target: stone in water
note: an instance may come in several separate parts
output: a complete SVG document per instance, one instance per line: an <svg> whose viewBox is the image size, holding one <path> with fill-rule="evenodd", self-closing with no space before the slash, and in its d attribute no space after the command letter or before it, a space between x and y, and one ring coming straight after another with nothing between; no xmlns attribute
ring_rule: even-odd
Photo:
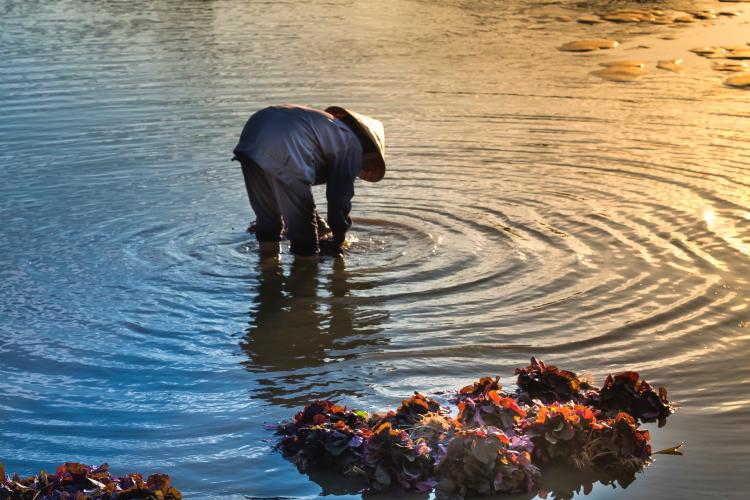
<svg viewBox="0 0 750 500"><path fill-rule="evenodd" d="M603 22L599 17L591 15L585 15L578 18L576 22L583 24L598 24Z"/></svg>
<svg viewBox="0 0 750 500"><path fill-rule="evenodd" d="M711 68L717 71L736 72L741 72L748 69L748 64L741 62L734 62L714 61Z"/></svg>
<svg viewBox="0 0 750 500"><path fill-rule="evenodd" d="M611 49L616 47L620 44L616 41L607 39L586 39L566 43L558 49L562 51L581 52L585 52L603 49Z"/></svg>
<svg viewBox="0 0 750 500"><path fill-rule="evenodd" d="M616 22L633 22L627 18L634 18L640 21L652 21L656 15L663 15L663 11L649 11L642 9L620 9L606 14L601 17L606 18L604 16L625 18L619 21L613 21Z"/></svg>
<svg viewBox="0 0 750 500"><path fill-rule="evenodd" d="M647 73L644 68L636 66L611 66L604 69L592 72L592 74L606 80L617 82L632 82Z"/></svg>
<svg viewBox="0 0 750 500"><path fill-rule="evenodd" d="M604 20L617 23L636 23L642 20L638 17L633 15L625 14L612 14L610 15L601 16Z"/></svg>
<svg viewBox="0 0 750 500"><path fill-rule="evenodd" d="M725 51L720 47L701 47L699 48L690 49L690 51L696 54L704 57L711 58L722 57Z"/></svg>
<svg viewBox="0 0 750 500"><path fill-rule="evenodd" d="M692 14L695 18L703 20L710 20L715 19L717 18L716 14L715 14L711 12L696 12Z"/></svg>
<svg viewBox="0 0 750 500"><path fill-rule="evenodd" d="M674 22L674 18L665 16L661 16L657 18L655 18L652 22L653 24L662 25L668 25L673 23Z"/></svg>
<svg viewBox="0 0 750 500"><path fill-rule="evenodd" d="M750 48L746 49L740 50L735 50L728 53L725 57L729 59L738 60L750 59Z"/></svg>
<svg viewBox="0 0 750 500"><path fill-rule="evenodd" d="M684 67L682 65L682 59L676 59L674 60L662 60L658 61L657 68L678 73L684 71Z"/></svg>
<svg viewBox="0 0 750 500"><path fill-rule="evenodd" d="M622 60L620 61L616 61L600 63L600 66L609 67L617 66L630 67L634 67L645 68L645 62L637 60Z"/></svg>
<svg viewBox="0 0 750 500"><path fill-rule="evenodd" d="M724 84L732 87L739 88L743 88L750 89L750 74L744 74L731 77L724 82Z"/></svg>

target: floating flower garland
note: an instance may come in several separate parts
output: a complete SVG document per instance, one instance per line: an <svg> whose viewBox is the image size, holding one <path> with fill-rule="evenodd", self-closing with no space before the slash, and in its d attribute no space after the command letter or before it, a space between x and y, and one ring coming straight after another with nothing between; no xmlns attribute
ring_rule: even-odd
<svg viewBox="0 0 750 500"><path fill-rule="evenodd" d="M153 474L145 482L140 474L129 474L123 477L115 477L110 474L108 463L97 467L69 462L59 466L54 475L49 475L43 470L36 476L22 478L15 474L11 477L6 476L3 467L0 463L0 500L62 500L67 499L86 500L182 500L182 494L171 485L169 476L164 474Z"/></svg>
<svg viewBox="0 0 750 500"><path fill-rule="evenodd" d="M528 438L521 436L508 436L502 431L492 426L458 431L447 447L446 454L437 465L437 472L440 478L438 485L439 496L458 497L507 493L521 493L533 489L535 479L540 475L540 471L532 462L533 445Z"/></svg>
<svg viewBox="0 0 750 500"><path fill-rule="evenodd" d="M505 431L511 431L522 417L526 417L526 412L518 406L517 401L502 391L498 376L494 380L489 377L484 377L472 385L464 387L453 400L457 405L458 409L457 423L463 428L470 428L484 426L493 426Z"/></svg>
<svg viewBox="0 0 750 500"><path fill-rule="evenodd" d="M364 443L374 435L368 424L369 414L363 411L355 412L327 401L316 401L309 404L290 421L281 426L277 431L284 436L278 446L285 458L291 461L302 471L306 471L311 463L319 464L346 472L363 463Z"/></svg>
<svg viewBox="0 0 750 500"><path fill-rule="evenodd" d="M572 372L562 370L533 358L527 367L516 369L517 389L512 393L504 392L499 378L485 377L459 390L450 401L459 409L455 419L440 403L417 392L394 411L378 414L352 410L328 401L313 401L291 420L274 427L280 438L276 448L303 472L315 465L363 478L370 490L399 494L411 491L424 492L435 489L438 498L463 498L467 496L530 492L537 484L543 467L552 464L564 464L580 471L628 478L651 462L650 432L639 428L639 422L659 421L660 427L673 409L663 388L656 390L635 372L630 371L608 376L601 390Z"/></svg>
<svg viewBox="0 0 750 500"><path fill-rule="evenodd" d="M515 370L518 388L517 399L524 402L531 402L536 399L540 400L544 403L563 402L571 401L578 402L584 402L596 392L595 388L587 382L581 379L573 372L561 370L554 366L548 366L532 356L530 365L524 368L519 368Z"/></svg>

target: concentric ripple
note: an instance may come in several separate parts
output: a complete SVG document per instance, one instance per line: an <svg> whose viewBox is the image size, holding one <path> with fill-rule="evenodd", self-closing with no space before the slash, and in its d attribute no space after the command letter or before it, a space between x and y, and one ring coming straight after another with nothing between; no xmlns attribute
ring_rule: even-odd
<svg viewBox="0 0 750 500"><path fill-rule="evenodd" d="M305 497L351 491L334 479L306 478L275 454L263 424L284 419L310 398L332 398L356 407L376 409L395 404L416 389L439 394L484 375L498 374L510 385L513 370L533 356L600 378L612 370L634 369L667 388L682 408L654 437L655 450L685 441L685 457L662 456L625 491L594 486L594 498L741 497L746 485L728 465L746 459L750 336L750 94L723 87L704 60L685 58L686 72L649 74L630 84L603 82L588 73L601 63L712 27L582 25L562 20L610 2L385 2L375 10L361 2L162 2L0 1L0 173L0 463L25 475L67 460L112 464L115 473L168 471L188 498ZM256 241L244 230L252 217L237 164L229 161L239 131L252 111L276 102L347 106L382 119L386 126L388 173L381 184L357 183L347 259L308 265L294 261L286 246L279 260L258 261ZM615 36L622 45L610 53L570 54L556 50L564 41ZM726 34L743 27L741 18L715 21ZM321 212L325 210L324 191L314 188Z"/></svg>

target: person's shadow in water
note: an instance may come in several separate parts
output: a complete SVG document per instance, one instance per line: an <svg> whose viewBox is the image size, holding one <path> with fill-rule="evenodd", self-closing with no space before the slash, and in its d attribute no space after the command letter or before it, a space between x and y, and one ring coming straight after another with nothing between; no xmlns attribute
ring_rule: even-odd
<svg viewBox="0 0 750 500"><path fill-rule="evenodd" d="M282 264L276 259L267 259L258 263L257 284L249 313L249 325L241 345L248 358L243 364L248 371L259 374L252 395L270 404L297 408L314 399L340 399L344 396L357 396L365 393L363 367L352 364L352 360L390 341L382 333L382 323L388 319L387 312L377 309L377 302L367 298L353 296L352 291L371 289L373 284L354 282L342 259L337 259L332 263L293 262L286 276Z"/></svg>

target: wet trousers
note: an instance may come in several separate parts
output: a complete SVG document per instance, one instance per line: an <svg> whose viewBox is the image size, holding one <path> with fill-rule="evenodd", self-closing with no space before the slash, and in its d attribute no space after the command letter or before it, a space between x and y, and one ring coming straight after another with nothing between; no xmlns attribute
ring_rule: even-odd
<svg viewBox="0 0 750 500"><path fill-rule="evenodd" d="M290 250L294 255L309 256L318 254L317 212L312 192L309 185L301 181L290 184L283 183L266 172L251 159L240 158L244 180L251 206L256 216L256 237L259 242L277 242L281 240L283 230L286 229L286 235L290 243Z"/></svg>

